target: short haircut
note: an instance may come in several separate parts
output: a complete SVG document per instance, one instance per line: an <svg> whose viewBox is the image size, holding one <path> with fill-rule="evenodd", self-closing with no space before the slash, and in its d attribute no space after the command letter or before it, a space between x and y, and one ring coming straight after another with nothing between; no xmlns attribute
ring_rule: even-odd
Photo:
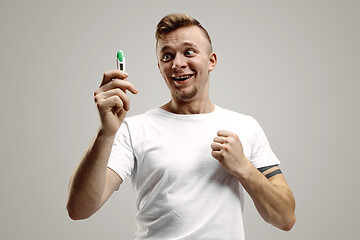
<svg viewBox="0 0 360 240"><path fill-rule="evenodd" d="M183 27L197 26L198 27L202 30L205 36L208 40L210 44L210 49L212 53L212 43L209 35L205 28L201 25L199 21L194 18L182 13L173 13L175 14L170 14L162 18L158 24L157 27L156 31L155 36L157 43L159 39L163 39L167 34L176 30Z"/></svg>

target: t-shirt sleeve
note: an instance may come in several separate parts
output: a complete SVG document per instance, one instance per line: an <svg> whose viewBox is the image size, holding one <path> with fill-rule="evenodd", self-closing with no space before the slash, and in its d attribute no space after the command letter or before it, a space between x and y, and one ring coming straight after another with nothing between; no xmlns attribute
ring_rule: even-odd
<svg viewBox="0 0 360 240"><path fill-rule="evenodd" d="M269 142L265 134L265 133L260 125L256 120L252 118L254 120L255 128L255 132L253 146L252 152L250 158L250 160L256 168L258 168L277 164L281 164L279 160L272 150L270 146Z"/></svg>
<svg viewBox="0 0 360 240"><path fill-rule="evenodd" d="M108 167L114 171L120 176L124 182L126 178L131 176L134 168L134 161L135 157L134 157L130 134L128 126L125 120L121 125L115 137L111 152L108 163Z"/></svg>

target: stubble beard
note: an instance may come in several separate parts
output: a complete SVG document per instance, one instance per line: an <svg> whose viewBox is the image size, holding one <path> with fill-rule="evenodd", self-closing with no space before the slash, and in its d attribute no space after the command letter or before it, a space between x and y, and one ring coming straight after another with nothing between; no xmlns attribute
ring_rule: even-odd
<svg viewBox="0 0 360 240"><path fill-rule="evenodd" d="M172 94L175 99L179 101L184 101L189 100L193 98L197 95L198 91L199 90L195 87L188 92L182 93L176 91L172 92L174 93Z"/></svg>

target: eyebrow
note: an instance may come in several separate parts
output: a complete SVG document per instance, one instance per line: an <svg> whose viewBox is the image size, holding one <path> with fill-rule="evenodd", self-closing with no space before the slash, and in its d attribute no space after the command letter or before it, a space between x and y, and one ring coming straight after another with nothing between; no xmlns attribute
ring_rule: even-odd
<svg viewBox="0 0 360 240"><path fill-rule="evenodd" d="M197 48L195 44L191 42L188 41L183 43L181 44L188 47L192 47ZM169 45L164 45L160 50L160 52L163 52L167 50L173 48Z"/></svg>

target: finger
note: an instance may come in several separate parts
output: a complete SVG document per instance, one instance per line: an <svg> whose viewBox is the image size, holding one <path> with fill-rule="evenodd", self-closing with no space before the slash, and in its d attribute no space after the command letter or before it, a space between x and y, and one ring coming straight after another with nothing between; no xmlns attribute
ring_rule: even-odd
<svg viewBox="0 0 360 240"><path fill-rule="evenodd" d="M127 90L134 94L137 94L138 91L137 90L133 84L127 81L125 81L121 79L114 79L114 80L102 86L96 91L95 90L95 94L101 92L105 92L112 89L118 88L124 91L124 92Z"/></svg>
<svg viewBox="0 0 360 240"><path fill-rule="evenodd" d="M103 76L102 83L101 81L100 87L106 84L116 78L121 79L125 79L129 76L128 75L126 72L118 70L112 70L104 73Z"/></svg>
<svg viewBox="0 0 360 240"><path fill-rule="evenodd" d="M95 102L99 101L101 99L105 99L109 98L113 96L118 96L123 103L123 106L124 110L129 111L130 107L130 103L129 99L126 95L121 89L117 88L113 89L111 89L105 92L102 92L96 95L95 98Z"/></svg>
<svg viewBox="0 0 360 240"><path fill-rule="evenodd" d="M219 137L227 137L225 138L232 137L236 137L238 136L234 133L226 130L219 130L217 133Z"/></svg>
<svg viewBox="0 0 360 240"><path fill-rule="evenodd" d="M220 152L216 151L212 151L211 154L213 157L214 158L220 162L223 161L224 157L223 156Z"/></svg>
<svg viewBox="0 0 360 240"><path fill-rule="evenodd" d="M223 143L227 143L228 141L226 137L221 137L219 136L214 138L214 142Z"/></svg>
<svg viewBox="0 0 360 240"><path fill-rule="evenodd" d="M110 108L114 113L118 113L123 107L123 103L119 97L120 96L114 95L106 99L102 99L96 103L99 109L104 109L101 111L106 111L104 112L110 111Z"/></svg>
<svg viewBox="0 0 360 240"><path fill-rule="evenodd" d="M223 145L222 144L217 142L213 142L211 145L212 150L215 151L221 151L223 149Z"/></svg>
<svg viewBox="0 0 360 240"><path fill-rule="evenodd" d="M113 103L113 108L112 110L114 114L118 114L121 110L121 109L125 109L124 106L124 102L117 96L112 96L107 99Z"/></svg>
<svg viewBox="0 0 360 240"><path fill-rule="evenodd" d="M219 130L217 133L217 135L223 137L227 137L233 134L232 133L232 132L225 130Z"/></svg>

